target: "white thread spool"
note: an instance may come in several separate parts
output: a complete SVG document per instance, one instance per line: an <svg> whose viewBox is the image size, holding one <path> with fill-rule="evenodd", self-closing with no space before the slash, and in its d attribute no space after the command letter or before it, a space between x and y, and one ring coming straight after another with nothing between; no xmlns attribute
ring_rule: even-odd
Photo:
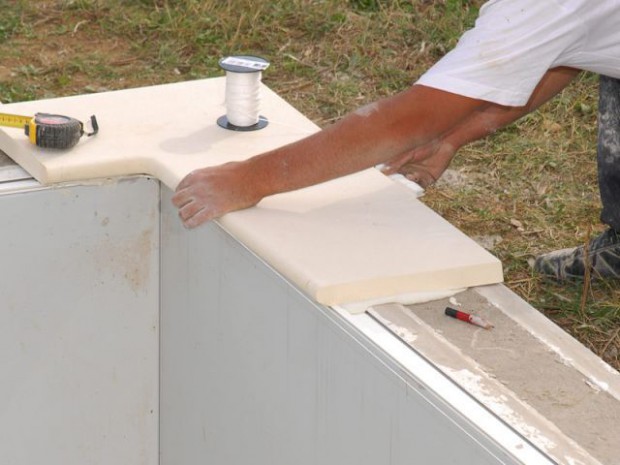
<svg viewBox="0 0 620 465"><path fill-rule="evenodd" d="M260 84L263 70L269 66L268 62L262 58L251 56L235 56L222 59L219 63L226 72L226 88L225 92L226 114L217 119L217 124L226 129L241 131L250 131L264 128L268 123L266 118L259 115L260 109Z"/></svg>

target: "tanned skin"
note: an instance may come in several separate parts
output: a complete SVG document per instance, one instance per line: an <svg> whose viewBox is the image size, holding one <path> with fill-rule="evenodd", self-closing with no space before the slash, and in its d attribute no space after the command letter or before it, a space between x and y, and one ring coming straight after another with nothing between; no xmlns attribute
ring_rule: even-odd
<svg viewBox="0 0 620 465"><path fill-rule="evenodd" d="M384 164L382 171L386 174L392 174L398 172L425 188L434 183L446 169L459 149L469 143L487 136L517 120L523 116L534 111L561 91L579 74L580 70L564 67L559 67L551 70L545 74L526 105L521 107L509 107L497 105L489 105L473 113L459 125L446 134L439 140L434 140L427 144L400 155Z"/></svg>
<svg viewBox="0 0 620 465"><path fill-rule="evenodd" d="M321 131L299 141L242 161L196 170L181 181L172 200L179 209L179 215L185 226L191 228L229 212L253 206L266 196L302 188L356 172L386 162L386 171L409 170L412 177L422 175L430 182L438 178L448 165L459 147L489 134L535 109L563 89L579 71L566 68L555 68L547 73L539 84L527 105L520 107L505 107L416 84L405 91L362 108Z"/></svg>

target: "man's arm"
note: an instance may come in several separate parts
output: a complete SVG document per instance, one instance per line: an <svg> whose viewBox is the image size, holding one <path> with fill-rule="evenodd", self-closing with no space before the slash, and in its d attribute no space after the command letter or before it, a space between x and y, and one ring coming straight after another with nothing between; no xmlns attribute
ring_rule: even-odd
<svg viewBox="0 0 620 465"><path fill-rule="evenodd" d="M492 104L480 107L461 123L438 140L434 140L425 145L397 156L385 164L382 171L388 175L399 171L410 179L425 187L435 182L447 167L459 148L473 141L483 138L508 125L525 115L534 111L559 93L581 72L573 68L559 67L550 70L544 75L526 105L519 107L509 107Z"/></svg>
<svg viewBox="0 0 620 465"><path fill-rule="evenodd" d="M364 107L318 133L296 142L244 161L198 170L187 176L179 185L173 200L185 225L193 227L231 211L253 206L266 196L297 189L346 175L391 160L386 170L394 172L407 163L417 163L434 179L441 175L460 146L490 134L534 110L558 93L579 73L576 69L556 68L545 74L528 103L522 107L508 107L492 104L423 86L415 86L397 95Z"/></svg>
<svg viewBox="0 0 620 465"><path fill-rule="evenodd" d="M253 206L266 196L309 186L371 167L441 137L487 103L477 100L419 85L415 85L406 91L362 108L323 130L304 139L241 162L235 162L194 171L181 181L173 198L173 202L179 209L179 215L186 226L193 227L231 211Z"/></svg>

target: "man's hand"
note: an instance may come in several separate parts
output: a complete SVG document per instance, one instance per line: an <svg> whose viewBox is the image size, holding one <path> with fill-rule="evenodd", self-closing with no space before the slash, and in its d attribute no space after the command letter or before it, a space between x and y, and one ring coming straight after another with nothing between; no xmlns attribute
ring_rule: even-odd
<svg viewBox="0 0 620 465"><path fill-rule="evenodd" d="M218 166L205 168L194 171L185 177L178 186L172 200L173 204L179 208L179 215L185 227L192 228L232 211L250 207L258 203L262 198L257 192L251 178L248 174L246 165L242 162L233 162Z"/></svg>
<svg viewBox="0 0 620 465"><path fill-rule="evenodd" d="M403 175L408 179L415 182L425 189L436 182L449 165L457 150L453 145L443 140L439 141L433 141L425 145L395 157L387 162L382 168L382 172L388 175L398 172Z"/></svg>
<svg viewBox="0 0 620 465"><path fill-rule="evenodd" d="M398 172L425 188L435 182L445 170L458 150L465 145L473 141L480 139L513 122L536 109L562 90L579 74L579 70L563 67L559 67L548 71L538 84L527 104L521 107L507 107L494 104L483 105L471 112L468 117L464 119L442 134L441 139L436 139L424 145L403 153L386 162L382 170L387 175Z"/></svg>

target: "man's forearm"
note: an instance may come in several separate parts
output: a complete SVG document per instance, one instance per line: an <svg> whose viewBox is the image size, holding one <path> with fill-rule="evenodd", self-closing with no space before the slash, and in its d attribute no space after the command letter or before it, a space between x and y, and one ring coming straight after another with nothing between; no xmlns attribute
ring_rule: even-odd
<svg viewBox="0 0 620 465"><path fill-rule="evenodd" d="M467 117L484 103L476 100L421 86L414 86L405 92L362 108L322 131L300 141L252 158L245 162L256 183L255 188L260 197L301 188L355 172L381 163L404 151L412 149L440 136Z"/></svg>
<svg viewBox="0 0 620 465"><path fill-rule="evenodd" d="M448 143L456 149L476 140L483 138L529 114L551 99L560 92L578 75L580 71L572 68L560 67L548 71L543 77L525 106L517 107L508 107L491 104L480 108L444 137L442 142Z"/></svg>

